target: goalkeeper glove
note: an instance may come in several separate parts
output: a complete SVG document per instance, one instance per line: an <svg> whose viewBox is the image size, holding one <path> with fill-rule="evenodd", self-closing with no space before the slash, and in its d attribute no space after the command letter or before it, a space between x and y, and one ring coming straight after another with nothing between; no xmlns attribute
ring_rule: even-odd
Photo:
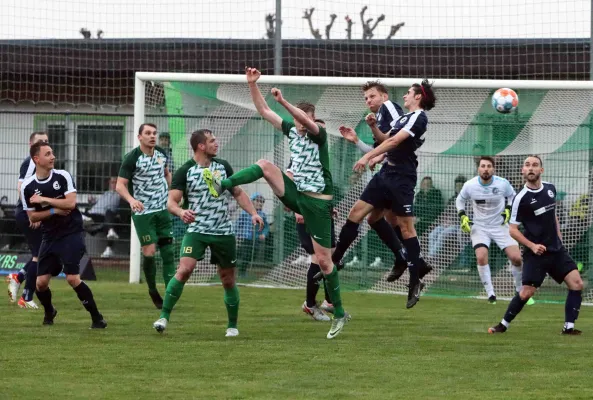
<svg viewBox="0 0 593 400"><path fill-rule="evenodd" d="M464 211L460 211L459 213L461 230L466 233L470 233L471 232L471 228L472 222L469 218L465 213Z"/></svg>
<svg viewBox="0 0 593 400"><path fill-rule="evenodd" d="M503 223L500 225L504 225L508 224L509 221L511 216L511 207L508 205L507 205L501 215L503 218Z"/></svg>

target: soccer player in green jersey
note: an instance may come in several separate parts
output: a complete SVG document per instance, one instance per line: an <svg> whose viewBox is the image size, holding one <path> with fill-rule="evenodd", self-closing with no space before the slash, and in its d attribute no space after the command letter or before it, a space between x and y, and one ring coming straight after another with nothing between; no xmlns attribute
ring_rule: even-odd
<svg viewBox="0 0 593 400"><path fill-rule="evenodd" d="M333 185L330 169L327 131L315 122L314 107L311 103L301 103L296 107L285 100L278 88L272 88L272 95L293 117L295 122L286 121L270 109L256 83L261 74L256 68L246 68L247 80L253 101L260 115L288 138L291 154L291 169L293 173L294 181L289 178L279 167L264 159L226 179L220 179L205 172L204 176L213 196L218 197L225 191L242 184L253 182L263 177L268 183L276 196L290 209L303 216L306 230L312 237L315 256L326 279L331 300L334 307L334 317L327 338L331 339L339 334L350 317L344 310L341 299L338 272L331 259L331 241L333 198Z"/></svg>
<svg viewBox="0 0 593 400"><path fill-rule="evenodd" d="M166 166L167 160L166 151L156 145L157 135L157 128L155 124L145 123L140 126L138 134L140 145L125 155L120 169L116 187L117 193L129 203L133 214L132 218L142 247L143 261L143 268L148 286L151 299L157 308L161 310L163 301L156 287L156 266L155 259L156 247L158 243L163 264L163 277L166 285L175 273L175 269L172 224L171 217L167 211L168 189L171 183L171 174Z"/></svg>
<svg viewBox="0 0 593 400"><path fill-rule="evenodd" d="M167 286L164 303L160 317L152 326L159 332L163 332L167 327L171 312L181 295L183 288L196 266L197 261L202 260L208 247L211 251L211 263L218 266L218 272L225 291L224 300L228 315L227 337L238 336L237 322L239 302L239 292L235 282L237 257L235 236L228 209L229 193L215 198L210 195L205 179L207 173L223 179L233 176L233 170L227 161L216 158L219 146L213 133L207 129L201 129L192 133L190 141L194 156L175 172L168 198L168 210L189 225L183 239L178 270ZM264 221L258 214L247 194L239 187L233 187L230 192L242 209L249 213L253 224L258 224L260 232L264 225ZM184 209L178 204L183 200Z"/></svg>

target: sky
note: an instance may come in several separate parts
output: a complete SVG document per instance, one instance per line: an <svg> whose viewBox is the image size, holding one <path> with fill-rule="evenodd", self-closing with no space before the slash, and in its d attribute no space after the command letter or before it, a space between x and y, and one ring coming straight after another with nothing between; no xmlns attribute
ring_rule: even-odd
<svg viewBox="0 0 593 400"><path fill-rule="evenodd" d="M374 38L386 38L391 26L401 22L406 24L395 37L405 39L489 38L583 38L591 36L591 0L420 0L404 2L396 0L336 0L328 1L306 0L282 0L282 37L288 39L312 39L307 22L303 17L305 8L316 7L312 19L313 25L323 33L332 13L337 15L330 38L345 38L346 14L353 18L353 38L361 38L362 31L359 13L364 4L369 6L364 19L386 16L374 32ZM255 0L247 1L217 0L211 1L193 0L2 0L2 12L0 16L0 39L16 39L81 38L80 28L85 27L95 34L98 29L105 31L103 38L214 38L259 39L265 36L265 15L275 11L275 0Z"/></svg>

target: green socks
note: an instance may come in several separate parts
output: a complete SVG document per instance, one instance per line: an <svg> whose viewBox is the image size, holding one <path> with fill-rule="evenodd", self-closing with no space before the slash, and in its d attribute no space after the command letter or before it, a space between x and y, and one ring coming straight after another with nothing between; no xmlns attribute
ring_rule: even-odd
<svg viewBox="0 0 593 400"><path fill-rule="evenodd" d="M145 276L146 281L150 292L157 292L156 281L156 265L154 257L143 256L143 268Z"/></svg>
<svg viewBox="0 0 593 400"><path fill-rule="evenodd" d="M225 288L224 301L227 309L228 317L228 324L227 328L237 328L238 313L240 300L239 297L239 291L236 285L231 288Z"/></svg>
<svg viewBox="0 0 593 400"><path fill-rule="evenodd" d="M331 273L325 276L326 281L328 288L329 295L335 310L334 315L336 318L340 318L344 317L345 313L342 304L340 292L340 286L337 268L334 266Z"/></svg>
<svg viewBox="0 0 593 400"><path fill-rule="evenodd" d="M253 182L263 177L263 171L259 165L255 164L241 170L234 174L229 178L221 181L221 185L223 189L229 189L233 187Z"/></svg>
<svg viewBox="0 0 593 400"><path fill-rule="evenodd" d="M185 283L178 281L175 277L171 278L167 287L163 304L160 317L169 320L172 310L182 293Z"/></svg>
<svg viewBox="0 0 593 400"><path fill-rule="evenodd" d="M167 244L160 247L160 254L162 259L163 265L162 271L163 275L164 282L166 287L168 286L169 282L176 272L174 256L174 246L171 244Z"/></svg>

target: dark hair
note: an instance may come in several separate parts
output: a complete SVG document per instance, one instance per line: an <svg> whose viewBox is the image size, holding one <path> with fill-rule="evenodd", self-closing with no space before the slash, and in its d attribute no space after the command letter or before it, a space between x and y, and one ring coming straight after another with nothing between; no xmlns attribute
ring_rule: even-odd
<svg viewBox="0 0 593 400"><path fill-rule="evenodd" d="M478 167L482 160L483 160L487 161L491 163L494 168L495 166L495 161L493 157L489 156L481 156L478 161Z"/></svg>
<svg viewBox="0 0 593 400"><path fill-rule="evenodd" d="M539 160L541 168L542 166L543 168L543 162L540 156L538 155L532 154L534 155L528 155L527 158L531 157L536 158Z"/></svg>
<svg viewBox="0 0 593 400"><path fill-rule="evenodd" d="M207 135L212 135L212 131L208 129L201 129L194 131L191 135L190 139L190 143L191 147L194 152L197 150L199 144L203 144L205 143L207 139Z"/></svg>
<svg viewBox="0 0 593 400"><path fill-rule="evenodd" d="M325 121L321 119L315 119L314 122L317 123L321 124L325 124Z"/></svg>
<svg viewBox="0 0 593 400"><path fill-rule="evenodd" d="M455 179L454 183L456 184L459 183L465 183L467 181L466 177L462 176L463 175L458 175Z"/></svg>
<svg viewBox="0 0 593 400"><path fill-rule="evenodd" d="M314 105L311 103L305 101L301 101L296 104L296 107L306 113L312 113L314 116L315 112L315 105Z"/></svg>
<svg viewBox="0 0 593 400"><path fill-rule="evenodd" d="M411 86L414 90L415 94L419 94L423 96L420 101L420 107L425 110L429 110L434 108L436 101L436 97L432 88L432 83L425 79L419 84L416 83Z"/></svg>
<svg viewBox="0 0 593 400"><path fill-rule="evenodd" d="M138 131L138 135L141 135L143 131L146 126L152 127L156 129L157 129L157 126L155 124L151 123L144 123L142 124L141 124Z"/></svg>
<svg viewBox="0 0 593 400"><path fill-rule="evenodd" d="M30 135L29 140L30 143L34 141L32 140L37 136L44 135L48 136L47 132L43 131L38 131L34 132Z"/></svg>
<svg viewBox="0 0 593 400"><path fill-rule="evenodd" d="M49 143L44 141L40 141L35 143L30 147L30 156L32 160L34 157L39 155L41 147L48 146L49 146Z"/></svg>
<svg viewBox="0 0 593 400"><path fill-rule="evenodd" d="M388 90L386 86L379 81L377 80L375 81L367 81L362 87L363 92L365 92L370 89L375 88L381 93L388 94Z"/></svg>
<svg viewBox="0 0 593 400"><path fill-rule="evenodd" d="M433 180L431 176L426 176L424 177L423 177L421 182L422 182L426 180L430 180L432 182Z"/></svg>

